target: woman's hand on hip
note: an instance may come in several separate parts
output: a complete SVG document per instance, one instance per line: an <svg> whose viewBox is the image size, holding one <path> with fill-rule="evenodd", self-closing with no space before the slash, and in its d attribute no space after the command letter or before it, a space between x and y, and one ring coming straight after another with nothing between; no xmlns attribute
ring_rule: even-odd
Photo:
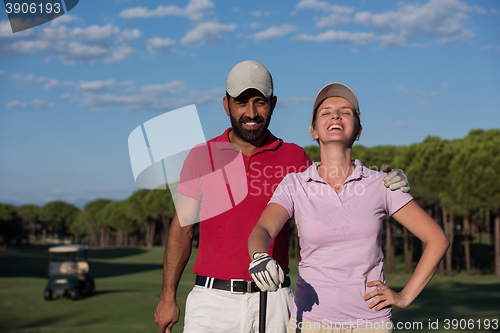
<svg viewBox="0 0 500 333"><path fill-rule="evenodd" d="M370 292L363 297L364 301L371 299L375 297L373 301L368 304L368 307L377 311L378 311L389 306L394 305L399 308L406 308L410 303L402 292L398 293L394 291L385 284L378 280L374 281L371 281L365 284L368 287L378 287L377 289Z"/></svg>

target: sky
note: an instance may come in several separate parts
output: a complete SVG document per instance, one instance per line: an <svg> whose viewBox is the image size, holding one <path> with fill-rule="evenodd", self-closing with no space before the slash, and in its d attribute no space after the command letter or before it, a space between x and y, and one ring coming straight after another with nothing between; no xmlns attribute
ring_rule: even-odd
<svg viewBox="0 0 500 333"><path fill-rule="evenodd" d="M128 149L128 136L136 128L150 119L181 107L195 104L207 140L221 134L231 124L222 107L226 76L233 66L244 60L257 60L266 66L272 74L278 103L269 128L277 137L304 147L317 144L307 135L314 97L324 85L336 81L349 85L358 96L363 132L358 144L368 147L380 145L408 145L421 142L429 135L449 139L464 138L471 129L500 128L500 2L496 0L471 1L447 0L384 1L350 0L237 1L193 0L187 1L81 0L70 12L52 21L25 31L13 33L5 11L0 16L0 203L42 205L53 200L62 200L80 206L96 198L125 199L138 188L134 181Z"/></svg>

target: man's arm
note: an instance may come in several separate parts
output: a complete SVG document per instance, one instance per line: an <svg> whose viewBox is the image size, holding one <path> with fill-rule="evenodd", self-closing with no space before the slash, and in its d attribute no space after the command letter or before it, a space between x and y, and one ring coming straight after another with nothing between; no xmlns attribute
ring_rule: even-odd
<svg viewBox="0 0 500 333"><path fill-rule="evenodd" d="M167 244L164 255L163 272L163 285L159 301L154 312L154 318L155 322L158 326L158 333L171 332L173 326L179 319L179 308L176 302L176 294L179 282L183 272L191 253L194 230L194 223L197 222L200 204L194 199L179 194L177 199L176 206L177 210L170 226Z"/></svg>

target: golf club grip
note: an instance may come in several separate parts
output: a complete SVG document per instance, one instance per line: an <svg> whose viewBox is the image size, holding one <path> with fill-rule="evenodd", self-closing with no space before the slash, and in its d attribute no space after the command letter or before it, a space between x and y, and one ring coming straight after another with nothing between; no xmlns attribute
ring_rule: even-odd
<svg viewBox="0 0 500 333"><path fill-rule="evenodd" d="M259 333L265 333L266 320L267 304L267 291L260 291L260 296L259 317Z"/></svg>

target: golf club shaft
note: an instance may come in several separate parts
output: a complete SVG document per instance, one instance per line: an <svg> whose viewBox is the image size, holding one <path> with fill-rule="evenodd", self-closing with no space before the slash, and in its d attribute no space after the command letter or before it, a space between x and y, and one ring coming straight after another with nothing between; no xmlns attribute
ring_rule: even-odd
<svg viewBox="0 0 500 333"><path fill-rule="evenodd" d="M267 291L260 291L260 297L259 318L259 333L265 333L266 320L267 304Z"/></svg>

